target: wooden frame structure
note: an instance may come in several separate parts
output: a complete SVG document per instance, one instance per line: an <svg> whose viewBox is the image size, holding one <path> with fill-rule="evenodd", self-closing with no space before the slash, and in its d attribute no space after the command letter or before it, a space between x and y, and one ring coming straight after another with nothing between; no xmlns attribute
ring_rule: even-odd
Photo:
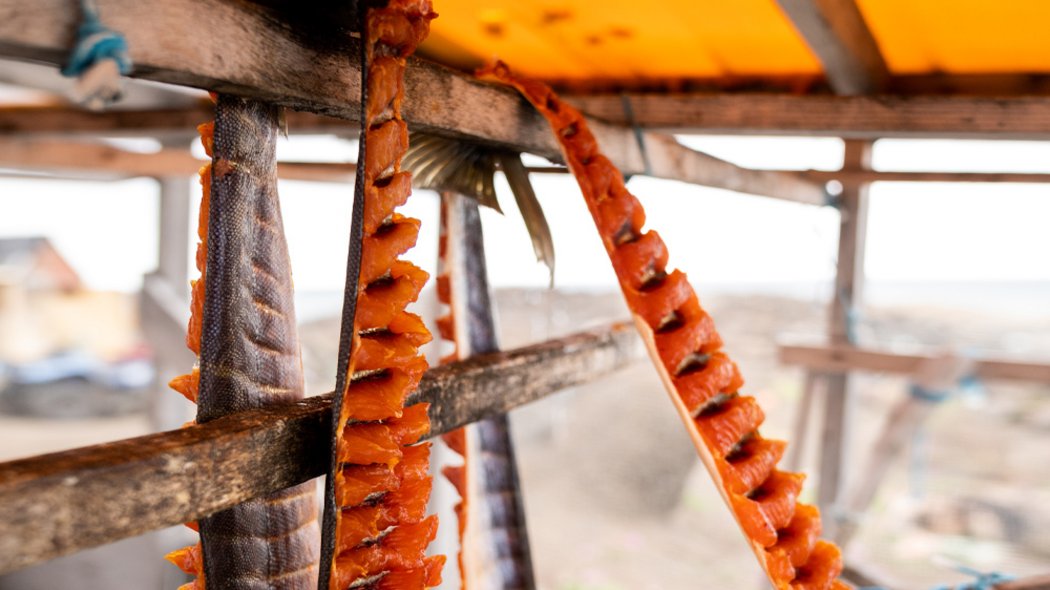
<svg viewBox="0 0 1050 590"><path fill-rule="evenodd" d="M805 366L814 374L827 374L819 497L824 506L837 502L850 412L849 374L855 370L909 371L917 357L887 356L855 348L849 323L861 298L868 186L874 181L1049 182L1050 174L907 172L872 171L869 163L873 140L888 137L1012 139L1050 139L1050 87L1042 79L893 77L853 0L777 0L823 65L833 95L789 95L764 93L608 94L574 96L571 100L596 119L590 123L609 158L626 173L648 175L818 206L834 203L841 214L838 260L828 348L783 348L782 361ZM253 412L178 431L0 465L0 573L155 528L182 522L321 473L319 427L328 419L328 398L321 396L284 409ZM350 37L344 47L315 47L270 19L255 5L214 0L98 0L110 26L126 33L137 78L243 95L288 107L290 132L356 134L360 71ZM200 164L187 151L168 147L150 155L79 141L100 134L187 139L187 131L210 116L210 106L90 113L67 107L0 108L0 168L54 170L66 175L170 177L191 172ZM416 396L434 401L432 436L610 372L636 353L633 335L621 325L510 352L486 356L431 370ZM406 76L405 119L415 128L539 155L557 162L560 152L542 120L514 94L424 60L413 59ZM682 146L670 133L710 133L831 136L846 139L845 166L837 172L751 170ZM0 0L0 56L59 66L65 60L77 15L70 0ZM343 182L353 174L353 164L287 163L279 167L284 178ZM989 362L980 366L983 375L1050 381L1050 366ZM183 271L161 251L160 283L145 288L180 291ZM216 469L208 463L218 448L241 468L234 476L210 479ZM277 459L263 471L237 448L249 442ZM90 509L120 497L126 509L99 522ZM990 91L998 96L923 94L923 90L946 87ZM825 187L830 180L842 182L843 192L834 200ZM999 589L1046 588L1045 579L1032 585L1009 583ZM178 499L161 506L157 498ZM898 94L872 96L891 89Z"/></svg>

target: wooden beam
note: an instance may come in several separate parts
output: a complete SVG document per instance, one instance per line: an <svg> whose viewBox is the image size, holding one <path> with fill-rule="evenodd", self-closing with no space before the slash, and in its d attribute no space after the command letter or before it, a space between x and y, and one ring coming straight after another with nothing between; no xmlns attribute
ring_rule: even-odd
<svg viewBox="0 0 1050 590"><path fill-rule="evenodd" d="M170 136L175 135L196 136L196 126L214 118L214 106L209 102L201 102L185 108L142 110L112 110L96 112L70 106L24 107L0 108L0 136L25 137L45 137L94 136ZM358 136L358 126L345 120L306 112L287 110L284 115L289 133L332 134Z"/></svg>
<svg viewBox="0 0 1050 590"><path fill-rule="evenodd" d="M993 590L1050 590L1050 574L1042 574L1018 579L1007 582L1003 582L993 586Z"/></svg>
<svg viewBox="0 0 1050 590"><path fill-rule="evenodd" d="M891 353L847 346L819 346L785 345L779 348L779 361L783 364L799 366L826 373L843 373L849 371L861 371L910 375L918 369L921 363L933 357L926 355ZM994 380L1013 380L1050 383L1050 364L984 359L975 361L974 374L981 379Z"/></svg>
<svg viewBox="0 0 1050 590"><path fill-rule="evenodd" d="M259 5L219 0L97 0L98 11L108 26L125 34L134 66L131 76L249 97L296 109L356 121L360 91L360 65L356 60L356 40L349 36L320 38L297 34ZM487 143L560 160L560 152L546 122L513 91L485 83L421 59L411 59L405 78L404 117L414 128ZM643 174L808 203L823 203L823 187L797 176L747 170L684 147L668 136L646 133L643 140L650 152L648 169L632 129L595 122L590 126L610 159L626 174ZM27 4L19 0L0 0L0 56L33 60L58 66L65 62L79 18L79 3L74 0L41 0Z"/></svg>
<svg viewBox="0 0 1050 590"><path fill-rule="evenodd" d="M1038 95L1043 96L1050 94L1050 74L1044 71L1022 72L967 74L940 73L910 74L895 76L891 81L890 92L908 95L949 95L953 94L990 97L1003 96L1013 96L1018 97Z"/></svg>
<svg viewBox="0 0 1050 590"><path fill-rule="evenodd" d="M837 268L829 320L830 331L829 340L836 345L852 344L854 340L853 323L863 288L868 201L868 184L861 182L844 182L842 193L839 197L840 227L838 245ZM820 457L818 503L829 514L834 514L831 508L839 503L847 480L847 461L852 419L855 401L850 391L850 377L848 373L825 375L824 416ZM871 169L872 142L846 140L843 170L850 171ZM831 520L825 525L829 536L834 537L837 522Z"/></svg>
<svg viewBox="0 0 1050 590"><path fill-rule="evenodd" d="M876 139L882 137L1006 139L1050 140L1050 96L977 97L967 96L805 96L782 94L735 94L713 93L663 94L627 94L635 123L643 128L684 133L823 136L857 139ZM629 124L621 94L572 95L569 101L589 115L617 124Z"/></svg>
<svg viewBox="0 0 1050 590"><path fill-rule="evenodd" d="M63 555L167 526L191 521L254 497L309 480L324 473L330 448L331 393L287 405L242 413L178 430L0 464L0 574ZM565 388L596 380L624 367L640 356L637 336L631 324L617 325L507 352L488 354L429 370L408 403L431 402L431 437L489 416L497 415Z"/></svg>
<svg viewBox="0 0 1050 590"><path fill-rule="evenodd" d="M838 180L842 182L937 182L960 183L1046 183L1050 182L1050 173L994 173L972 172L909 172L869 171L806 171L804 175L816 181L825 182L832 180Z"/></svg>
<svg viewBox="0 0 1050 590"><path fill-rule="evenodd" d="M888 69L875 40L854 0L776 0L821 63L829 84L838 94L849 95L871 94L884 88L889 78Z"/></svg>
<svg viewBox="0 0 1050 590"><path fill-rule="evenodd" d="M206 161L194 158L188 149L165 148L153 153L142 153L123 150L109 145L56 140L12 139L0 139L0 167L42 170L57 172L65 171L96 174L104 178L145 176L158 177L189 176L195 174ZM355 164L282 162L278 164L278 174L281 179L333 182L351 182L355 168Z"/></svg>
<svg viewBox="0 0 1050 590"><path fill-rule="evenodd" d="M670 94L628 93L633 119L626 117L622 94L569 95L570 102L592 116L617 125L636 124L644 129L675 133L820 136L866 139L885 137L1050 140L1050 96L918 96L892 95L875 97L749 93L702 93ZM202 103L185 109L115 110L98 113L68 106L0 108L0 136L138 135L193 134L196 125L213 117L211 105ZM286 112L289 133L356 135L358 125L346 120L290 110Z"/></svg>

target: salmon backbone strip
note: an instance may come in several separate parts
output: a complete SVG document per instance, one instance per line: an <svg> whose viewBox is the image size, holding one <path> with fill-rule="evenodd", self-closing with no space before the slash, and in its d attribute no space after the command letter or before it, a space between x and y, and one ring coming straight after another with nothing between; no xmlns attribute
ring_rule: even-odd
<svg viewBox="0 0 1050 590"><path fill-rule="evenodd" d="M778 470L777 466L787 443L763 438L758 431L765 416L753 397L739 394L744 382L735 363L722 351L722 340L683 272L667 269L668 251L656 231L643 231L646 216L638 200L627 190L622 174L601 152L582 115L557 97L547 85L513 74L505 64L497 62L478 71L479 78L514 87L546 118L578 183L611 262L625 298L658 371L702 459L774 587L780 590L842 590L850 587L838 579L843 567L839 548L819 538L821 526L817 508L796 502L805 476Z"/></svg>
<svg viewBox="0 0 1050 590"><path fill-rule="evenodd" d="M438 246L438 262L437 293L438 303L446 307L446 314L437 318L437 325L440 337L452 347L449 354L441 358L441 365L459 360L460 353L456 338L454 312L452 304L450 268L447 263L448 245L448 232L447 221L450 206L447 199L442 196L440 204L440 222ZM462 427L441 437L448 447L462 457L462 465L450 465L443 468L442 473L453 486L461 498L453 507L457 518L460 547L457 559L461 580L461 587L466 589L463 541L468 519L467 502L467 475L470 458L466 443L466 427Z"/></svg>
<svg viewBox="0 0 1050 590"><path fill-rule="evenodd" d="M460 588L465 590L487 588L530 590L536 588L515 455L507 416L499 416L480 420L442 436L446 445L461 457L462 463L444 466L442 473L457 491L459 499L454 508L458 523ZM436 320L442 341L451 346L452 353L442 358L442 364L497 350L495 322L490 307L478 204L473 198L443 190L440 201L437 291L438 302L446 307L445 314Z"/></svg>
<svg viewBox="0 0 1050 590"><path fill-rule="evenodd" d="M420 221L395 212L411 194L411 175L401 169L401 160L408 146L408 128L401 116L406 59L429 32L429 21L436 16L428 0L393 0L384 8L369 8L366 17L367 99L365 113L365 144L363 230L353 343L337 426L335 490L336 502L335 548L330 565L329 589L408 590L439 585L445 556L425 556L425 550L436 534L437 517L425 515L432 482L429 473L429 443L417 442L430 428L426 404L403 405L429 366L417 349L432 338L419 316L405 310L416 299L429 274L399 257L416 243Z"/></svg>

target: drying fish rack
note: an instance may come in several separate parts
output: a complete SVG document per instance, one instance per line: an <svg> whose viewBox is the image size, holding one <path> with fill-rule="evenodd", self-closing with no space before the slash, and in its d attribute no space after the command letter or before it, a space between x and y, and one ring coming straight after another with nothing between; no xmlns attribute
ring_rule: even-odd
<svg viewBox="0 0 1050 590"><path fill-rule="evenodd" d="M828 347L782 346L781 360L807 369L807 388L825 381L818 503L827 507L839 499L843 469L842 443L847 429L850 372L861 370L909 373L922 358L860 349L853 344L849 321L860 298L868 187L873 181L1049 182L1049 174L1011 173L875 172L869 166L873 141L884 136L1050 139L1050 101L1026 96L1020 84L994 100L959 96L889 97L740 94L580 96L573 101L609 122L590 123L605 153L626 174L644 174L815 206L833 205L841 214L838 260ZM324 472L331 399L330 393L284 407L246 412L180 430L0 464L0 574L152 530L194 520L250 498L313 478ZM209 0L97 1L108 26L125 34L134 66L132 77L243 95L287 107L291 132L355 133L361 70L350 38L344 48L313 46L257 5ZM484 355L430 370L410 402L431 401L432 436L608 374L639 354L633 327L618 325L508 352ZM167 148L151 155L71 140L78 136L114 133L166 137L183 132L212 117L210 106L184 101L174 108L95 114L68 107L0 108L0 167L60 171L66 175L184 177L201 165L186 150ZM407 72L404 117L415 127L557 159L559 150L542 119L509 90L493 87L423 60L413 59ZM846 138L844 167L835 173L746 169L687 148L655 128L671 131L821 135ZM80 15L70 0L0 0L0 57L62 66ZM840 34L865 27L849 9L835 14L826 30L805 19L820 3L798 2L787 13L821 60L832 88L848 95L862 92L881 76L863 35ZM147 282L146 292L160 308L180 306L174 285L185 282L185 243L162 230L160 281ZM989 361L977 363L984 377L1050 382L1050 365ZM283 179L349 181L354 165L281 163ZM162 182L162 216L186 215L165 205L165 196L186 189L186 184ZM1048 587L1045 577L999 585L1003 589ZM827 181L841 182L841 193L829 196Z"/></svg>

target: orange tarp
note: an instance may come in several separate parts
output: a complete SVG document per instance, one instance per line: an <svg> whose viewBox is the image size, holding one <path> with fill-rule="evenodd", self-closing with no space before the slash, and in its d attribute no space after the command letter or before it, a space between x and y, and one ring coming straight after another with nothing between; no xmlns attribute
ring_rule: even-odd
<svg viewBox="0 0 1050 590"><path fill-rule="evenodd" d="M858 0L858 5L878 43L891 72L898 74L916 74L941 72L960 73L1050 72L1050 37L1047 32L1050 21L1050 2L1043 0Z"/></svg>
<svg viewBox="0 0 1050 590"><path fill-rule="evenodd" d="M497 56L529 76L565 83L612 82L628 86L657 82L767 78L811 78L821 75L821 65L774 0L665 0L645 2L622 0L441 0L436 7L440 15L422 52L437 60L466 70ZM1039 0L858 0L858 4L893 74L1050 72L1050 45L1044 32L1050 20L1050 1Z"/></svg>
<svg viewBox="0 0 1050 590"><path fill-rule="evenodd" d="M441 0L435 4L439 13L423 51L444 63L466 66L498 56L524 74L549 80L578 80L704 79L762 75L819 75L820 65L772 0L674 0L647 2L628 0L541 2L526 0Z"/></svg>

